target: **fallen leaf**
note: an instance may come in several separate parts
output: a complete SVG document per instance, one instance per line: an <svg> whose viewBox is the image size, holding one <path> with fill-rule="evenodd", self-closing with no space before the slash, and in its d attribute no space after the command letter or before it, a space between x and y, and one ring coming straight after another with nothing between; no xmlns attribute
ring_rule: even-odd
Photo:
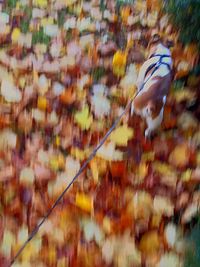
<svg viewBox="0 0 200 267"><path fill-rule="evenodd" d="M177 240L177 228L175 224L171 223L169 223L165 228L164 234L165 238L166 241L168 246L172 248L174 247Z"/></svg>
<svg viewBox="0 0 200 267"><path fill-rule="evenodd" d="M88 130L90 127L93 121L93 119L92 115L90 115L89 111L89 107L86 105L83 109L82 111L76 113L74 119L75 117L75 122L79 125L82 130Z"/></svg>
<svg viewBox="0 0 200 267"><path fill-rule="evenodd" d="M160 214L165 216L170 217L174 214L174 205L171 201L171 200L166 197L156 196L155 197L153 203L153 207L155 215L156 214Z"/></svg>
<svg viewBox="0 0 200 267"><path fill-rule="evenodd" d="M85 211L91 213L93 210L93 199L89 196L83 193L77 193L76 196L76 201L75 199L76 206Z"/></svg>
<svg viewBox="0 0 200 267"><path fill-rule="evenodd" d="M1 95L4 97L7 102L12 102L10 103L16 102L20 102L22 98L22 94L21 92L11 81L7 80L3 79L5 80L2 80L1 87Z"/></svg>
<svg viewBox="0 0 200 267"><path fill-rule="evenodd" d="M188 164L189 160L190 151L189 150L187 144L179 144L181 145L177 145L173 151L171 153L169 157L169 163L176 167L184 167Z"/></svg>
<svg viewBox="0 0 200 267"><path fill-rule="evenodd" d="M134 239L128 234L130 233L125 233L124 235L120 236L111 236L110 238L106 239L103 245L102 250L102 254L103 258L107 264L111 264L113 262L116 267L123 267L125 266L130 267L134 265L139 267L141 264L141 253L137 250Z"/></svg>
<svg viewBox="0 0 200 267"><path fill-rule="evenodd" d="M32 186L34 182L35 178L34 170L32 168L28 167L24 168L23 168L20 173L20 183L24 185Z"/></svg>
<svg viewBox="0 0 200 267"><path fill-rule="evenodd" d="M12 245L13 247L16 241L15 238L15 236L12 232L7 229L4 230L3 238L0 248L2 253L6 256L10 257L11 255Z"/></svg>
<svg viewBox="0 0 200 267"><path fill-rule="evenodd" d="M178 255L173 252L169 252L169 253L164 254L161 258L159 262L159 263L156 264L156 267L180 267L182 266L182 262L178 256Z"/></svg>
<svg viewBox="0 0 200 267"><path fill-rule="evenodd" d="M83 229L84 235L85 238L88 243L94 239L99 246L101 245L104 240L104 234L99 225L94 222L93 220L89 219L85 219L81 220L81 225Z"/></svg>
<svg viewBox="0 0 200 267"><path fill-rule="evenodd" d="M90 162L90 166L93 178L96 183L99 181L99 177L98 164L96 159L94 157Z"/></svg>
<svg viewBox="0 0 200 267"><path fill-rule="evenodd" d="M120 151L115 149L115 143L113 142L109 142L105 144L101 146L102 147L98 150L97 155L97 156L103 159L110 161L118 161L123 160L123 153Z"/></svg>
<svg viewBox="0 0 200 267"><path fill-rule="evenodd" d="M158 233L157 231L152 231L144 234L141 239L139 244L139 248L145 255L150 254L155 254L153 253L158 252L161 247L162 244Z"/></svg>
<svg viewBox="0 0 200 267"><path fill-rule="evenodd" d="M134 130L126 125L124 125L117 128L117 129L113 131L110 137L110 140L114 142L116 145L121 146L127 146L128 140L129 140L133 137L134 131Z"/></svg>

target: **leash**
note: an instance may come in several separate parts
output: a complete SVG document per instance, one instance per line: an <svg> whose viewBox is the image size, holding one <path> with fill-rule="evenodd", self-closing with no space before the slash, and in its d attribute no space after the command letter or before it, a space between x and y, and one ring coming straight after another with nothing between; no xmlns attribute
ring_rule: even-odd
<svg viewBox="0 0 200 267"><path fill-rule="evenodd" d="M129 101L126 106L124 110L121 114L115 121L111 127L107 132L103 138L101 139L99 143L96 147L91 153L88 158L83 164L76 175L74 176L72 180L69 184L59 196L54 203L50 209L49 209L40 222L34 229L30 234L28 238L20 248L15 255L11 261L10 267L12 265L21 254L30 241L31 241L38 232L40 228L44 223L56 207L60 202L65 194L79 176L85 169L89 163L94 157L99 149L101 148L112 132L116 127L122 118L125 114L130 108L132 101L136 98L140 91L138 91Z"/></svg>
<svg viewBox="0 0 200 267"><path fill-rule="evenodd" d="M72 180L69 184L59 196L51 207L44 216L42 220L40 222L34 229L31 233L28 238L20 248L15 255L11 261L10 267L12 265L21 254L27 245L34 237L38 232L40 228L44 223L56 207L60 202L65 194L73 184L75 181L79 176L85 169L89 163L95 156L99 149L101 148L112 132L116 127L119 123L122 118L130 108L133 101L138 95L141 91L146 83L152 76L156 70L160 67L160 65L166 63L160 61L156 63L155 63L153 67L149 66L151 67L151 69L156 66L156 67L148 79L144 82L142 86L136 93L129 101L126 106L124 110L120 115L115 121L111 127L100 141L98 145L96 147L91 153L88 158L83 164L76 175L74 176ZM166 55L162 56L164 57L168 56ZM154 56L156 55L151 55ZM157 63L162 63L160 64Z"/></svg>

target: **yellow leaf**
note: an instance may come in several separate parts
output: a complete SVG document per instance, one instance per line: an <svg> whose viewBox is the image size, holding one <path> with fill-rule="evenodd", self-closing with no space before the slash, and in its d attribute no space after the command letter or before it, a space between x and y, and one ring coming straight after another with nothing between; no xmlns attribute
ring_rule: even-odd
<svg viewBox="0 0 200 267"><path fill-rule="evenodd" d="M14 28L14 29L11 36L12 42L17 42L21 34L21 32L19 28Z"/></svg>
<svg viewBox="0 0 200 267"><path fill-rule="evenodd" d="M55 264L57 257L56 253L56 249L54 245L53 247L52 244L48 249L48 258L50 264L52 264L50 265Z"/></svg>
<svg viewBox="0 0 200 267"><path fill-rule="evenodd" d="M140 163L138 170L138 174L140 179L144 179L148 172L148 167L146 163Z"/></svg>
<svg viewBox="0 0 200 267"><path fill-rule="evenodd" d="M55 144L56 146L60 146L60 138L61 137L57 136L55 138Z"/></svg>
<svg viewBox="0 0 200 267"><path fill-rule="evenodd" d="M78 207L83 210L87 212L92 212L93 208L93 201L91 197L86 195L87 194L81 193L77 193L76 196L76 200L75 202L77 207Z"/></svg>
<svg viewBox="0 0 200 267"><path fill-rule="evenodd" d="M71 6L76 3L77 0L66 0L65 2L67 7Z"/></svg>
<svg viewBox="0 0 200 267"><path fill-rule="evenodd" d="M61 154L59 154L58 157L58 162L59 168L65 168L65 157Z"/></svg>
<svg viewBox="0 0 200 267"><path fill-rule="evenodd" d="M77 147L72 147L71 150L70 154L76 159L80 161L82 161L87 158L88 158L91 152L91 150L92 149L88 148L84 150L82 150Z"/></svg>
<svg viewBox="0 0 200 267"><path fill-rule="evenodd" d="M39 96L38 99L37 103L38 109L45 110L46 110L47 106L47 99L45 97L41 96Z"/></svg>
<svg viewBox="0 0 200 267"><path fill-rule="evenodd" d="M22 254L22 261L25 262L29 262L31 258L32 258L36 257L39 252L41 248L42 243L42 239L40 237L36 237L32 240L33 241L29 243L25 249Z"/></svg>
<svg viewBox="0 0 200 267"><path fill-rule="evenodd" d="M60 169L64 169L65 167L65 159L63 155L61 154L57 155L55 155L50 158L49 163L51 169L55 171L58 171Z"/></svg>
<svg viewBox="0 0 200 267"><path fill-rule="evenodd" d="M34 0L33 4L41 8L46 8L48 4L48 1L46 0Z"/></svg>
<svg viewBox="0 0 200 267"><path fill-rule="evenodd" d="M52 170L57 171L59 168L59 162L58 157L55 156L51 158L49 162L50 166Z"/></svg>
<svg viewBox="0 0 200 267"><path fill-rule="evenodd" d="M187 169L186 171L182 173L181 177L182 181L187 182L191 179L192 171L191 169Z"/></svg>
<svg viewBox="0 0 200 267"><path fill-rule="evenodd" d="M133 129L128 127L126 126L128 125L124 125L117 128L117 129L113 131L110 137L110 141L111 139L116 145L123 146L127 146L127 144L128 140L132 138L134 133Z"/></svg>
<svg viewBox="0 0 200 267"><path fill-rule="evenodd" d="M71 153L70 154L75 158L81 161L82 161L86 158L86 154L85 151L80 149L76 147L72 147L71 149Z"/></svg>
<svg viewBox="0 0 200 267"><path fill-rule="evenodd" d="M154 228L158 228L160 224L162 217L162 215L160 214L155 214L152 216L151 223L151 227Z"/></svg>
<svg viewBox="0 0 200 267"><path fill-rule="evenodd" d="M89 114L89 107L86 105L83 109L82 111L76 113L75 116L75 122L79 125L82 130L88 130L90 127L93 121L93 119L92 115Z"/></svg>
<svg viewBox="0 0 200 267"><path fill-rule="evenodd" d="M160 161L155 161L153 164L153 169L161 175L163 175L170 176L174 174L174 170L173 169L170 165L164 163L158 162Z"/></svg>
<svg viewBox="0 0 200 267"><path fill-rule="evenodd" d="M104 175L106 173L107 169L107 164L106 160L102 159L103 158L96 157L98 168L98 169L100 175Z"/></svg>
<svg viewBox="0 0 200 267"><path fill-rule="evenodd" d="M20 77L19 82L19 86L23 89L24 89L26 82L26 81L25 77Z"/></svg>
<svg viewBox="0 0 200 267"><path fill-rule="evenodd" d="M183 167L188 164L189 158L189 150L187 144L180 144L182 145L177 145L173 151L171 153L169 157L169 162L173 165L177 167Z"/></svg>
<svg viewBox="0 0 200 267"><path fill-rule="evenodd" d="M125 53L121 51L117 51L114 55L113 60L113 66L125 66L126 64L127 57L126 53Z"/></svg>
<svg viewBox="0 0 200 267"><path fill-rule="evenodd" d="M41 26L45 27L44 26L55 24L54 23L54 19L51 17L47 18L43 18L41 21Z"/></svg>
<svg viewBox="0 0 200 267"><path fill-rule="evenodd" d="M113 59L112 65L113 67L113 73L118 76L119 76L119 77L124 75L125 73L126 64L127 60L127 53L122 51L118 51L114 54Z"/></svg>
<svg viewBox="0 0 200 267"><path fill-rule="evenodd" d="M103 220L103 230L107 233L109 234L111 231L111 222L110 218L105 216Z"/></svg>
<svg viewBox="0 0 200 267"><path fill-rule="evenodd" d="M154 161L155 156L155 152L146 152L148 153L143 153L141 161L143 162L150 161Z"/></svg>
<svg viewBox="0 0 200 267"><path fill-rule="evenodd" d="M160 241L159 236L157 231L152 231L143 235L140 242L139 247L142 252L146 254L149 254L154 253L159 250L160 246Z"/></svg>
<svg viewBox="0 0 200 267"><path fill-rule="evenodd" d="M113 72L116 76L121 77L125 75L125 66L113 66Z"/></svg>
<svg viewBox="0 0 200 267"><path fill-rule="evenodd" d="M90 163L90 166L93 178L95 182L98 182L99 178L99 174L98 167L96 159L92 159Z"/></svg>

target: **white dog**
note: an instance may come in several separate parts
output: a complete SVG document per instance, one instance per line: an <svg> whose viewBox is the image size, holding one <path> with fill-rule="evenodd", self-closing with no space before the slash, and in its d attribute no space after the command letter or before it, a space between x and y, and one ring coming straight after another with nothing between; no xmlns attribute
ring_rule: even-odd
<svg viewBox="0 0 200 267"><path fill-rule="evenodd" d="M171 78L172 62L171 54L170 49L163 45L157 35L155 39L150 42L149 47L150 51L149 56L140 69L137 81L137 85L138 91L136 96L133 100L131 108L131 116L134 112L139 115L146 119L147 127L145 131L145 137L150 137L151 133L157 129L161 124L163 117L164 107L166 102L166 98L169 91L170 86L172 77Z"/></svg>

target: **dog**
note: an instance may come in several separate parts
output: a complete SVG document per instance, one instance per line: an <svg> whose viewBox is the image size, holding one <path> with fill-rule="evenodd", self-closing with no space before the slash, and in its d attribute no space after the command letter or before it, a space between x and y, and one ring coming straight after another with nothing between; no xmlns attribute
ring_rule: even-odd
<svg viewBox="0 0 200 267"><path fill-rule="evenodd" d="M164 108L172 79L172 59L170 50L170 46L168 43L167 45L162 42L160 36L156 34L152 38L148 45L149 53L148 59L144 62L140 69L136 84L137 88L137 93L131 104L131 117L134 113L141 116L146 120L147 127L145 131L145 138L151 138L152 134L158 129L162 122L163 118Z"/></svg>

